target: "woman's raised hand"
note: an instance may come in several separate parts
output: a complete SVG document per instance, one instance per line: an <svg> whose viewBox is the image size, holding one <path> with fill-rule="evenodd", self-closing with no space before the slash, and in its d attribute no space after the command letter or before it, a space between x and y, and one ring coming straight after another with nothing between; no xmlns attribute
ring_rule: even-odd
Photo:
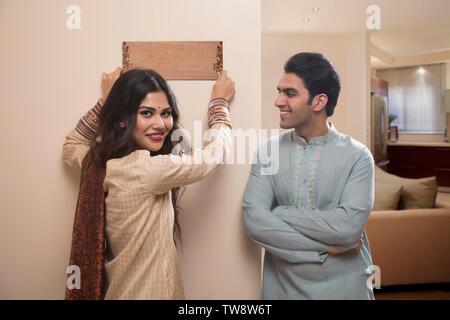
<svg viewBox="0 0 450 320"><path fill-rule="evenodd" d="M235 92L234 85L234 81L230 80L232 79L227 76L227 72L228 71L224 70L222 72L218 72L218 78L215 83L212 90L212 94L211 98L213 99L218 98L223 98L227 100L229 103L233 99Z"/></svg>
<svg viewBox="0 0 450 320"><path fill-rule="evenodd" d="M101 85L102 91L102 97L101 99L102 103L106 103L105 102L111 89L113 85L120 75L122 71L122 67L117 67L114 71L108 74L109 73L103 72L102 75Z"/></svg>

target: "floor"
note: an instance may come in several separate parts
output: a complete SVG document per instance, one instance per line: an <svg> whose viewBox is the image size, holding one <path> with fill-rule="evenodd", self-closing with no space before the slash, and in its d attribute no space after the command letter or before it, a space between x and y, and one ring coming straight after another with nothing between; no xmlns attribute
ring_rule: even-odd
<svg viewBox="0 0 450 320"><path fill-rule="evenodd" d="M442 285L444 284L438 284L434 285L419 285L399 286L382 288L381 290L374 290L376 300L450 300L450 284Z"/></svg>

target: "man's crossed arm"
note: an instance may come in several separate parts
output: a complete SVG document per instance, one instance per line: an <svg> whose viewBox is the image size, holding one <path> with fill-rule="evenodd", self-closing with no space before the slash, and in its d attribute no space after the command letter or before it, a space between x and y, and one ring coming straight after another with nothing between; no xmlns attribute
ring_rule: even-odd
<svg viewBox="0 0 450 320"><path fill-rule="evenodd" d="M274 255L289 262L312 262L323 263L328 253L335 254L347 251L358 250L361 245L361 237L373 203L373 161L369 151L365 150L353 167L342 192L339 206L331 210L320 210L308 208L298 208L294 206L278 206L271 212L270 208L274 199L274 194L268 176L261 175L259 163L253 165L242 204L244 213L244 223L247 233L252 239Z"/></svg>

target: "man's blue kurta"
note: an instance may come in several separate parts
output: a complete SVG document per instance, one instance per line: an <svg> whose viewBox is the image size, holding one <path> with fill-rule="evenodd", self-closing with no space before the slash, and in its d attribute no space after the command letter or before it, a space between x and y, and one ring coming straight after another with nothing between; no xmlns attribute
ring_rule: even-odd
<svg viewBox="0 0 450 320"><path fill-rule="evenodd" d="M374 193L374 165L372 156L367 147L350 137L340 133L332 126L326 135L312 138L308 143L292 130L271 138L266 141L259 147L255 163L252 168L242 204L244 213L244 224L248 235L265 249L262 294L263 299L374 299L370 279L373 269L369 244L364 228L373 205ZM358 252L348 252L336 255L327 254L327 249L331 246L347 250L356 247L361 237L365 243Z"/></svg>

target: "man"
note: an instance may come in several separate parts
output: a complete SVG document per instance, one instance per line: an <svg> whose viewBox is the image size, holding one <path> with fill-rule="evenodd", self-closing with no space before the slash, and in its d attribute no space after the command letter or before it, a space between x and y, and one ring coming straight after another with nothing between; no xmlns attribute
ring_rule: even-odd
<svg viewBox="0 0 450 320"><path fill-rule="evenodd" d="M275 103L280 112L280 127L284 129L294 129L271 138L260 146L260 150L275 142L279 144L279 153L264 159L263 152L257 153L257 163L253 165L242 204L244 213L244 223L248 236L265 249L262 294L262 299L373 299L370 278L372 265L369 243L364 228L373 205L374 189L374 166L371 154L367 147L348 136L339 133L327 120L334 112L340 89L339 76L330 61L319 53L301 53L289 58L277 88L279 93ZM276 173L262 165L279 160L279 168Z"/></svg>

